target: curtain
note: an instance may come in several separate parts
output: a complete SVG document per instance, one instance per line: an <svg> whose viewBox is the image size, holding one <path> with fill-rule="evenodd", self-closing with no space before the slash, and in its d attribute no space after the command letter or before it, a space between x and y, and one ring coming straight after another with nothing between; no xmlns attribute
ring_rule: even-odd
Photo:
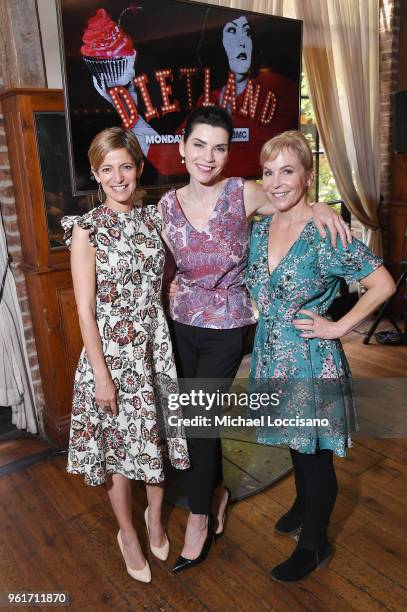
<svg viewBox="0 0 407 612"><path fill-rule="evenodd" d="M304 21L304 40L303 59L318 128L326 153L340 193L350 211L365 227L365 241L376 254L382 255L382 243L378 211L380 199L379 101L379 11L378 0L313 0L309 2L296 0L297 16Z"/></svg>
<svg viewBox="0 0 407 612"><path fill-rule="evenodd" d="M382 255L382 242L378 211L380 199L379 99L379 9L378 0L284 0L202 0L209 4L291 17L295 16L304 22L303 57L311 98L321 139L339 191L351 212L365 227L364 240L376 254Z"/></svg>
<svg viewBox="0 0 407 612"><path fill-rule="evenodd" d="M0 282L5 279L0 305L0 406L10 406L12 410L12 421L18 429L25 429L32 433L37 433L38 431L33 390L28 359L25 344L23 325L14 279L8 265L8 256L4 228L0 217Z"/></svg>

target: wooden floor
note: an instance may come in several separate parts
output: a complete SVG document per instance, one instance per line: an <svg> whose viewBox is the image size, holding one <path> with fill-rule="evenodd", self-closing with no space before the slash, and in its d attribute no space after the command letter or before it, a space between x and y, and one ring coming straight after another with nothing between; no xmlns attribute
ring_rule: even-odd
<svg viewBox="0 0 407 612"><path fill-rule="evenodd" d="M269 569L288 556L295 545L295 541L273 534L273 523L289 506L293 497L293 480L291 476L266 490L232 506L225 534L211 551L208 560L199 567L178 575L171 575L170 567L181 547L186 514L183 510L166 507L165 512L172 549L168 563L158 562L149 554L153 577L152 585L141 585L127 576L115 539L116 531L115 521L103 487L86 487L80 477L68 476L65 471L65 457L53 457L0 478L0 591L66 591L71 597L70 610L95 612L102 610L186 611L199 610L229 611L274 610L348 611L407 610L407 439L364 439L359 440L346 459L335 460L340 490L329 533L337 551L330 565L297 585L287 586L275 583L269 577ZM407 376L407 347L364 346L360 335L353 333L346 338L344 344L355 376L382 377ZM134 484L135 517L146 550L145 532L142 521L145 499L143 486ZM9 441L6 450L10 458L11 449ZM21 458L21 440L17 456Z"/></svg>

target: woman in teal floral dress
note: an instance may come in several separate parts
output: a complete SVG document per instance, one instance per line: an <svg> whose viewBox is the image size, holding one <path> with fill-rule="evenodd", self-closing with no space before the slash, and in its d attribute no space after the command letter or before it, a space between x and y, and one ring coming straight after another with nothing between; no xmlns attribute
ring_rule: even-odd
<svg viewBox="0 0 407 612"><path fill-rule="evenodd" d="M307 203L307 191L312 182L312 153L305 138L297 131L282 133L264 144L262 151L263 188L278 212L253 223L247 278L247 284L258 307L259 317L254 346L250 376L252 389L279 393L279 406L263 415L263 426L257 431L260 443L289 446L293 461L297 496L292 507L277 523L276 530L281 534L300 534L298 545L289 559L272 570L272 578L285 582L301 579L328 561L332 553L326 534L329 520L336 499L337 487L332 454L343 456L351 443L351 431L357 429L357 418L350 389L350 371L339 338L349 332L394 292L394 283L381 261L361 241L355 240L345 249L340 243L335 250L329 240L321 238L312 220ZM327 318L327 312L337 293L341 278L362 283L367 291L349 312L336 323Z"/></svg>
<svg viewBox="0 0 407 612"><path fill-rule="evenodd" d="M162 220L154 206L139 206L136 200L137 180L143 170L143 158L137 140L132 133L118 128L109 128L98 134L93 141L88 153L93 173L99 185L99 199L104 203L80 217L64 217L65 240L71 248L71 268L84 348L80 357L75 377L68 463L68 472L84 475L86 484L98 485L106 482L109 498L120 528L117 538L129 574L135 579L145 582L151 581L150 568L141 549L132 518L131 481L136 479L146 483L148 506L144 513L153 554L163 561L167 558L169 545L161 521L163 466L164 437L158 425L160 391L165 393L165 386L174 384L176 373L168 327L161 303L161 288L165 254L161 238ZM186 440L180 437L166 439L169 458L174 467L185 470L189 466Z"/></svg>

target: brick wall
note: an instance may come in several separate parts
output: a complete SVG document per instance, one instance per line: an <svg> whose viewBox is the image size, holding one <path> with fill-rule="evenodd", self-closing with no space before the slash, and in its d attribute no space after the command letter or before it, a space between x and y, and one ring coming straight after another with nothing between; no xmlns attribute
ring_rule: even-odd
<svg viewBox="0 0 407 612"><path fill-rule="evenodd" d="M380 166L381 170L380 187L382 197L381 212L381 219L383 230L384 255L386 259L389 254L389 208L391 204L391 181L392 155L392 124L394 101L394 95L398 87L398 71L400 14L400 0L380 0L380 30L379 34L380 50Z"/></svg>
<svg viewBox="0 0 407 612"><path fill-rule="evenodd" d="M11 266L16 285L18 298L23 320L25 338L31 373L33 381L35 399L40 430L43 434L42 414L44 405L44 401L37 354L24 274L21 269L22 257L21 246L14 195L3 117L0 103L0 204L6 236L8 250L13 260ZM0 75L0 91L3 89L3 80ZM0 74L2 69L0 58Z"/></svg>

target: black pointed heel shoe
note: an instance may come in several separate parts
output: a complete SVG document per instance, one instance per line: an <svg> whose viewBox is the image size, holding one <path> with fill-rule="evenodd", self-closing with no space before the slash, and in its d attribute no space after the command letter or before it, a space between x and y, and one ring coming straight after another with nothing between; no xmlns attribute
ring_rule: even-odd
<svg viewBox="0 0 407 612"><path fill-rule="evenodd" d="M298 544L291 556L284 562L274 568L271 572L272 579L278 582L296 582L308 576L314 571L327 566L331 559L333 554L333 550L329 543L327 542L315 550L307 549Z"/></svg>
<svg viewBox="0 0 407 612"><path fill-rule="evenodd" d="M211 546L214 540L214 519L211 513L208 517L208 532L201 551L198 557L194 559L188 559L180 555L175 562L172 568L172 572L175 573L189 568L198 565L204 561L207 557Z"/></svg>

